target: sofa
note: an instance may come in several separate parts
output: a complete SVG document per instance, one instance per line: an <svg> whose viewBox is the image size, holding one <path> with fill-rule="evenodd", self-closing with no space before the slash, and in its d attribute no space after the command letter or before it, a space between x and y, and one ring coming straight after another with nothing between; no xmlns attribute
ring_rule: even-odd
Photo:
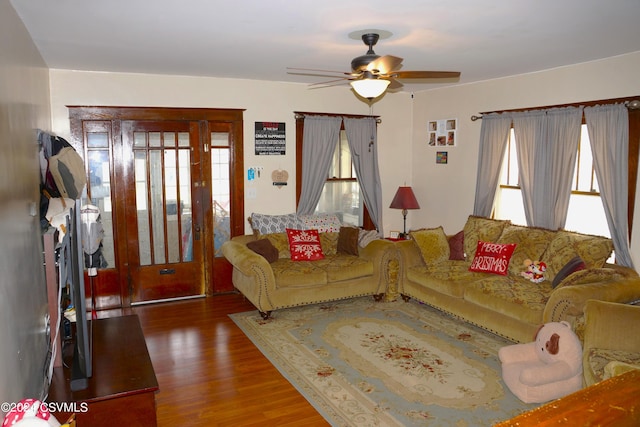
<svg viewBox="0 0 640 427"><path fill-rule="evenodd" d="M586 303L585 310L585 330L583 348L583 368L584 384L588 386L631 370L640 369L640 335L635 328L640 324L640 305L626 304L595 300L591 300Z"/></svg>
<svg viewBox="0 0 640 427"><path fill-rule="evenodd" d="M235 237L221 245L223 254L233 267L232 278L234 287L256 307L264 319L268 319L273 311L284 308L363 296L374 296L380 300L386 291L391 274L398 269L397 253L392 242L377 237L377 233L342 225L335 216L310 216L300 217L294 214L276 215L252 214L250 220L254 233ZM300 243L305 250L297 250Z"/></svg>
<svg viewBox="0 0 640 427"><path fill-rule="evenodd" d="M634 269L606 263L613 249L611 240L604 237L587 235L561 230L556 231L515 225L507 221L484 218L471 215L460 232L447 236L442 227L428 228L409 232L411 239L394 244L400 258L397 290L406 300L413 298L515 342L531 342L540 325L549 322L568 321L582 341L584 333L584 308L587 300L594 299L623 303L640 299L640 279ZM542 277L530 273L533 266L543 268Z"/></svg>

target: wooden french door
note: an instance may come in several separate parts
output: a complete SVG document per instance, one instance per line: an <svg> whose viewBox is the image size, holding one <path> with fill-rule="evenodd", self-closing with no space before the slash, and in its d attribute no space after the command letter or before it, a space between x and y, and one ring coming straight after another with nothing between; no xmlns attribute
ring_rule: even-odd
<svg viewBox="0 0 640 427"><path fill-rule="evenodd" d="M79 152L83 152L88 175L87 200L101 209L105 234L103 252L108 261L108 267L100 269L92 284L98 308L114 308L139 303L232 291L231 267L219 250L223 242L244 232L243 149L242 116L244 110L230 109L131 107L93 107L71 106L70 113L72 143Z"/></svg>
<svg viewBox="0 0 640 427"><path fill-rule="evenodd" d="M171 121L124 121L122 127L123 147L125 152L131 155L127 162L125 190L129 279L131 283L131 303L203 295L205 291L202 227L202 208L200 203L194 203L194 188L200 180L200 130L197 122Z"/></svg>

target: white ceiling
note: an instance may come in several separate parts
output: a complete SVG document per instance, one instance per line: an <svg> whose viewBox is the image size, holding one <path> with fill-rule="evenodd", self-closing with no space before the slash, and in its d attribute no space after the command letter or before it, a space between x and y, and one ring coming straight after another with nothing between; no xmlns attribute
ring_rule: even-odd
<svg viewBox="0 0 640 427"><path fill-rule="evenodd" d="M26 0L11 0L49 68L206 76L308 83L327 80L321 77L287 75L287 67L316 68L349 72L351 59L367 52L363 41L350 38L349 33L364 29L381 29L392 33L391 37L379 41L374 51L380 55L390 54L404 58L402 70L430 70L461 71L461 78L452 85L538 71L640 51L640 0L293 0ZM416 91L436 87L434 81L411 84L406 79L404 90Z"/></svg>

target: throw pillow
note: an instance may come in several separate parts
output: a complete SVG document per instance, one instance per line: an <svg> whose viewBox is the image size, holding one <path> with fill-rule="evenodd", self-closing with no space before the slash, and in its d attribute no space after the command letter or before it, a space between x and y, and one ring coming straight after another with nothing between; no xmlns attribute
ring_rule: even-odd
<svg viewBox="0 0 640 427"><path fill-rule="evenodd" d="M566 263L555 276L552 283L552 287L555 288L567 277L573 273L582 270L586 269L586 265L580 256L576 256Z"/></svg>
<svg viewBox="0 0 640 427"><path fill-rule="evenodd" d="M341 225L339 218L334 214L313 214L311 215L301 215L299 218L304 225L304 229L315 229L321 232L339 232Z"/></svg>
<svg viewBox="0 0 640 427"><path fill-rule="evenodd" d="M290 229L286 229L289 244L289 248L291 253L291 259L294 261L308 261L324 259L324 255L322 249L318 231L316 230L304 230Z"/></svg>
<svg viewBox="0 0 640 427"><path fill-rule="evenodd" d="M337 252L340 253L352 255L358 255L358 245L359 229L354 227L340 227L337 246Z"/></svg>
<svg viewBox="0 0 640 427"><path fill-rule="evenodd" d="M507 220L498 220L470 215L467 220L464 226L464 250L468 259L472 259L475 255L476 248L479 241L494 242L499 238L505 226L511 223Z"/></svg>
<svg viewBox="0 0 640 427"><path fill-rule="evenodd" d="M472 263L469 269L470 271L491 273L501 275L507 275L510 260L516 247L516 243L503 244L480 241L479 240L475 251L475 255Z"/></svg>
<svg viewBox="0 0 640 427"><path fill-rule="evenodd" d="M449 243L441 225L439 227L431 229L423 229L411 231L409 234L414 242L416 243L420 251L423 261L429 266L449 259L450 255Z"/></svg>
<svg viewBox="0 0 640 427"><path fill-rule="evenodd" d="M247 247L256 253L262 256L270 263L277 261L279 257L279 253L277 248L272 244L270 240L264 238L258 240L252 241L247 243Z"/></svg>
<svg viewBox="0 0 640 427"><path fill-rule="evenodd" d="M450 255L449 260L465 260L464 245L464 231L462 230L454 235L448 237L448 241L450 250Z"/></svg>

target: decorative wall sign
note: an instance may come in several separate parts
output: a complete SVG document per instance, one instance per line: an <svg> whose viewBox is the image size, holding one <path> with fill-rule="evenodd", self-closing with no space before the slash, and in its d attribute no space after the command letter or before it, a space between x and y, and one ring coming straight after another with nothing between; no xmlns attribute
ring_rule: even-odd
<svg viewBox="0 0 640 427"><path fill-rule="evenodd" d="M439 164L447 164L448 162L448 152L444 151L438 151L436 154L436 163Z"/></svg>
<svg viewBox="0 0 640 427"><path fill-rule="evenodd" d="M273 122L255 122L255 155L285 155L286 149L286 144L285 123Z"/></svg>
<svg viewBox="0 0 640 427"><path fill-rule="evenodd" d="M428 144L431 146L455 146L457 142L456 134L457 130L457 119L444 119L442 120L428 121Z"/></svg>
<svg viewBox="0 0 640 427"><path fill-rule="evenodd" d="M287 183L289 175L287 171L285 170L274 170L271 175L273 181L273 185L277 187L278 188L280 188L287 185Z"/></svg>

